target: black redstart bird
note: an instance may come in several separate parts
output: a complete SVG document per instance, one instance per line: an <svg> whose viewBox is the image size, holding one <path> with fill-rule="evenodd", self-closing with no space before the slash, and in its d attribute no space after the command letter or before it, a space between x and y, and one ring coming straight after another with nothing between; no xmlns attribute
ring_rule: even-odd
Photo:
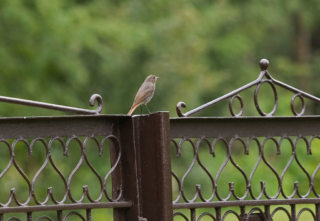
<svg viewBox="0 0 320 221"><path fill-rule="evenodd" d="M131 115L134 110L139 106L143 104L145 105L147 109L149 113L150 114L151 114L148 108L147 108L147 104L152 98L154 94L156 81L159 77L154 76L156 75L149 75L141 86L139 90L136 95L134 102L129 112L128 111L128 115Z"/></svg>

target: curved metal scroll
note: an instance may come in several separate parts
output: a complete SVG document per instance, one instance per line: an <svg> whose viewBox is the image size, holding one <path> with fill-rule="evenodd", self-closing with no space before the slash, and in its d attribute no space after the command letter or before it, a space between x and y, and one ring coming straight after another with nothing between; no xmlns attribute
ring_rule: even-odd
<svg viewBox="0 0 320 221"><path fill-rule="evenodd" d="M89 104L92 108L94 104L96 100L98 104L98 106L96 110L90 110L72 107L47 103L29 100L14 98L2 96L0 96L0 101L8 103L11 103L23 105L37 107L41 108L48 109L63 111L75 113L79 114L92 115L99 115L101 112L103 108L103 104L102 97L98 94L93 94L89 100Z"/></svg>
<svg viewBox="0 0 320 221"><path fill-rule="evenodd" d="M275 85L279 86L293 92L294 94L291 101L291 107L292 113L296 116L300 116L304 114L305 110L305 105L304 98L307 98L316 102L320 104L320 99L314 96L295 88L273 78L271 76L267 70L270 62L266 59L262 59L259 63L261 70L259 77L254 81L235 90L214 100L209 102L186 113L182 113L181 109L186 107L186 104L183 102L178 102L176 109L177 113L179 117L188 117L226 99L230 99L229 104L229 108L232 116L237 117L242 116L243 110L243 103L239 93L251 87L256 86L254 97L255 105L258 111L261 116L273 116L277 110L278 104L278 95L276 90ZM258 92L260 87L264 82L268 83L272 88L275 97L275 101L273 110L269 113L265 113L261 110L257 100ZM232 107L232 102L234 98L238 98L241 104L241 109L239 114L234 114ZM300 113L297 113L294 109L293 103L296 97L299 97L302 103L302 109ZM265 77L267 79L262 79Z"/></svg>

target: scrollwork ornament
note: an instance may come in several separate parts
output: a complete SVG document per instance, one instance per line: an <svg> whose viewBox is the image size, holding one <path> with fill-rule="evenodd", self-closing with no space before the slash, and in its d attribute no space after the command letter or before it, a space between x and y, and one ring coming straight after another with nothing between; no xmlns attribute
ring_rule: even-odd
<svg viewBox="0 0 320 221"><path fill-rule="evenodd" d="M176 105L176 110L179 117L187 117L184 113L183 115L181 108L186 108L186 104L183 102L178 102L177 107Z"/></svg>
<svg viewBox="0 0 320 221"><path fill-rule="evenodd" d="M305 212L309 212L312 216L314 221L316 221L316 217L313 211L309 208L304 208L300 210L297 216L296 220L299 221L299 219L302 213Z"/></svg>
<svg viewBox="0 0 320 221"><path fill-rule="evenodd" d="M181 212L177 212L173 214L173 217L179 217L177 216L183 217L185 221L189 221L190 220L186 217L188 216L186 216L182 213Z"/></svg>
<svg viewBox="0 0 320 221"><path fill-rule="evenodd" d="M97 109L95 110L96 114L100 114L103 108L103 102L102 97L98 94L93 94L89 100L89 104L92 108L94 105L95 101L97 101L98 105Z"/></svg>
<svg viewBox="0 0 320 221"><path fill-rule="evenodd" d="M63 220L63 221L67 221L68 220L70 216L75 216L79 217L82 221L86 221L86 219L78 212L74 211L72 212L71 212L67 215L66 216Z"/></svg>
<svg viewBox="0 0 320 221"><path fill-rule="evenodd" d="M305 102L303 96L302 97L301 93L300 93L293 95L293 96L291 100L291 106L290 104L292 112L295 116L301 116L305 113L306 105L305 107ZM294 108L294 102L297 97L299 97L302 104L302 109L300 113L297 113Z"/></svg>
<svg viewBox="0 0 320 221"><path fill-rule="evenodd" d="M229 110L232 116L237 117L239 117L243 115L244 107L243 101L240 95L237 94L230 98L229 103ZM241 107L239 108L241 108L239 113L237 114L235 114L232 107L232 103L235 97L236 98L239 100Z"/></svg>
<svg viewBox="0 0 320 221"><path fill-rule="evenodd" d="M17 217L12 217L7 220L9 221L21 221L21 219Z"/></svg>
<svg viewBox="0 0 320 221"><path fill-rule="evenodd" d="M50 217L45 215L40 217L35 221L49 220L47 221L55 221Z"/></svg>
<svg viewBox="0 0 320 221"><path fill-rule="evenodd" d="M273 218L273 216L274 216L276 212L281 211L285 212L285 213L289 219L290 221L291 217L291 216L289 212L286 208L282 207L277 207L271 214L271 218Z"/></svg>
<svg viewBox="0 0 320 221"><path fill-rule="evenodd" d="M224 221L226 217L230 214L233 214L237 217L238 221L241 221L241 219L239 215L239 214L232 210L227 210L229 211L226 211L221 220Z"/></svg>
<svg viewBox="0 0 320 221"><path fill-rule="evenodd" d="M185 102L178 102L176 107L177 113L179 117L188 117L205 109L224 100L229 99L229 108L232 116L238 117L242 116L243 108L243 104L242 100L239 95L239 93L248 89L252 87L256 86L254 94L254 101L256 108L258 112L261 116L274 116L277 109L278 103L278 94L275 86L278 86L286 90L294 93L294 94L291 100L291 110L295 116L302 116L305 111L305 105L304 98L311 100L320 104L320 99L312 95L293 87L275 79L271 76L267 70L270 62L266 59L262 59L259 63L261 71L257 79L243 86L220 97L206 103L183 114L181 109L186 107ZM257 98L259 89L264 82L267 82L272 88L275 97L275 101L273 109L270 113L264 113L261 109L258 103ZM234 98L238 98L241 104L241 109L239 114L235 114L232 109L232 102ZM293 103L296 97L299 97L302 103L302 109L300 113L297 113L294 109Z"/></svg>
<svg viewBox="0 0 320 221"><path fill-rule="evenodd" d="M277 109L278 105L278 96L277 91L274 84L271 80L265 79L266 80L262 80L256 87L254 94L254 100L255 106L257 110L261 116L273 116L275 113ZM275 100L273 110L269 113L268 114L263 112L260 107L258 101L258 93L261 86L261 85L266 82L272 87L272 88L274 95Z"/></svg>
<svg viewBox="0 0 320 221"><path fill-rule="evenodd" d="M216 221L216 219L211 213L207 212L204 212L206 213L202 213L198 218L197 221L201 221L203 217L205 217L206 216L211 218L213 220L211 221Z"/></svg>
<svg viewBox="0 0 320 221"><path fill-rule="evenodd" d="M30 100L15 98L10 97L0 96L0 101L8 103L20 104L21 105L30 106L47 109L62 111L75 113L80 114L99 115L101 112L103 108L103 103L102 98L101 96L97 94L93 94L89 100L89 105L93 107L96 100L98 104L98 106L96 110L90 110L72 107L68 106L60 105L49 103L41 102Z"/></svg>

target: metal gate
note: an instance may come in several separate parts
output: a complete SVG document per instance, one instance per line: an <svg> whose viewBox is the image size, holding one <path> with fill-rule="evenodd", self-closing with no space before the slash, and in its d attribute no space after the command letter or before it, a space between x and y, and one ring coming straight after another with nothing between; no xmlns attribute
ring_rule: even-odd
<svg viewBox="0 0 320 221"><path fill-rule="evenodd" d="M68 220L75 216L80 220L91 220L92 210L99 209L113 210L114 221L167 221L175 220L202 221L209 220L220 221L232 217L237 220L272 220L277 213L281 211L292 221L299 220L302 213L309 213L314 220L320 221L320 196L318 192L317 174L320 168L320 164L315 168L308 168L308 162L301 162L301 153L308 161L313 149L314 155L312 160L320 160L314 142L320 138L320 118L316 116L303 116L305 109L304 97L320 103L318 98L273 79L267 71L268 64L267 60L261 60L260 65L262 71L258 79L226 95L200 107L183 114L181 108L186 105L180 101L177 106L179 118L169 118L169 112L159 112L149 115L140 116L112 115L16 118L0 118L0 146L7 149L7 155L2 155L1 160L8 159L8 163L0 171L1 191L7 191L9 198L0 204L0 220L24 220L15 216L16 213L26 213L26 220ZM45 150L45 161L33 176L29 176L16 159L17 147L23 145L27 150L29 157L38 150L34 145L41 145ZM46 175L45 169L49 165L62 182L63 193L61 197L56 196L56 189L48 185L46 196L41 199L37 194L37 179ZM73 190L72 181L82 166L86 166L99 184L99 189L90 189L90 182L84 185L81 196L75 197ZM229 106L232 117L218 118L188 117L225 99L230 99ZM278 96L276 85L294 92L291 102L293 117L274 117L278 104ZM264 83L270 84L276 101L273 110L267 114L262 111L257 100L259 88ZM238 93L256 85L254 100L258 112L262 117L243 117L244 103ZM22 200L16 190L7 185L2 185L4 181L8 181L6 174L12 169L16 170L27 186L27 197ZM105 161L111 168L103 175L97 171L88 155L92 154L101 155L106 150L111 156ZM68 176L60 169L62 163L68 163L70 156L69 147L72 143L79 148L80 157ZM287 175L290 167L295 165L298 169L297 173L304 177L302 189L299 182L288 183ZM201 176L193 173L195 167L205 175L206 185L196 185L190 190L190 180L201 183ZM254 176L261 174L273 176L274 183L263 181L257 183ZM303 103L301 113L297 113L294 108L294 101L298 96ZM239 114L234 113L232 103L236 97L242 106ZM43 106L18 100L11 102L56 109L61 106ZM240 192L239 183L233 182L233 176L240 176L244 183ZM61 158L51 157L54 148L61 148ZM99 104L99 111L87 112L83 110L71 109L77 113L98 114L101 109ZM274 156L267 155L265 149L270 147L274 150ZM248 161L255 162L253 168L245 168ZM284 168L277 168L278 161L284 164ZM270 185L276 185L275 192L270 191ZM47 215L47 211L55 211L55 216ZM292 192L283 188L292 185ZM92 191L98 192L97 196L93 198ZM179 164L178 172L172 167ZM299 206L311 203L315 206ZM189 161L183 160L185 156L189 157ZM176 160L178 164L170 164ZM290 205L289 209L282 205ZM265 170L259 170L262 165Z"/></svg>
<svg viewBox="0 0 320 221"><path fill-rule="evenodd" d="M303 213L308 213L315 220L320 220L319 178L315 178L320 167L319 156L310 157L313 147L314 152L318 155L319 144L315 145L315 141L319 139L320 127L320 121L318 116L302 116L306 110L305 97L320 104L320 99L272 78L267 70L269 62L264 58L260 62L261 71L258 79L230 93L188 112L183 114L181 108L186 106L182 101L177 104L177 113L182 118L170 119L171 140L176 150L177 157L183 157L185 143L193 148L193 159L180 177L172 170L173 177L178 188L173 204L173 209L190 209L190 216L176 210L173 217L180 217L184 220L190 221L211 220L224 220L232 214L234 220L262 220L266 221L273 220L275 214L281 211L292 221L298 220ZM221 118L186 118L225 99L229 99L229 110L233 117ZM203 192L204 188L199 185L195 185L195 193L187 195L184 188L186 180L196 165L206 174L209 185L205 186L211 190L204 196ZM294 116L290 117L274 117L278 107L278 94L276 86L280 87L293 92L292 100L288 104ZM271 86L274 98L274 105L271 113L264 113L258 102L258 93L260 88L265 82ZM256 108L261 117L242 117L244 109L244 102L238 93L255 86L253 99ZM242 192L236 189L239 184L231 181L238 174L244 182ZM232 104L236 97L240 102L240 112L235 115ZM294 102L298 96L301 101L302 106L300 114L295 109ZM292 179L285 179L289 169L295 164L295 168ZM205 165L199 154L211 155L210 161ZM259 173L266 174L259 183L253 181L254 177ZM219 158L224 160L217 167L214 173L210 170ZM218 144L225 150L225 155L218 155L216 151ZM308 160L316 160L317 168L310 168ZM266 146L271 147L274 154L267 157L267 153ZM267 174L273 176L273 182L266 183ZM253 168L246 168L246 162L254 162ZM229 163L232 172L223 173ZM303 181L303 185L299 189L298 177ZM276 186L275 191L270 192L272 184ZM260 165L264 165L264 170L257 171ZM256 155L249 154L256 148ZM286 190L285 186L291 186L292 190ZM279 162L285 166L283 168L279 167ZM304 206L304 204L313 204L313 206ZM239 156L236 162L234 156ZM290 204L289 208L282 206ZM220 189L228 188L224 192ZM302 158L308 161L302 162Z"/></svg>

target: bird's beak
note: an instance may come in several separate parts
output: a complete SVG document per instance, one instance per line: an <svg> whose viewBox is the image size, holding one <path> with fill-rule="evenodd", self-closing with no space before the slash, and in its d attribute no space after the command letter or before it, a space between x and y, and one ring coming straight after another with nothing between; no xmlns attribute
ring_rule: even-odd
<svg viewBox="0 0 320 221"><path fill-rule="evenodd" d="M161 77L156 77L156 79L160 78Z"/></svg>

